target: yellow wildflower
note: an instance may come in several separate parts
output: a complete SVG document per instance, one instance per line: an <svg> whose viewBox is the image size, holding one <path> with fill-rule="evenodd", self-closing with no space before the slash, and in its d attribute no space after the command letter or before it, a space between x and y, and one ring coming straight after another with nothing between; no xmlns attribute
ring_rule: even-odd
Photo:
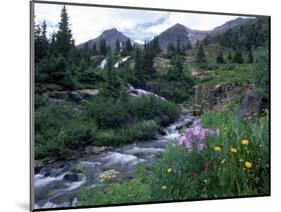
<svg viewBox="0 0 281 212"><path fill-rule="evenodd" d="M243 139L241 143L244 145L248 145L249 144L249 140L245 139Z"/></svg>
<svg viewBox="0 0 281 212"><path fill-rule="evenodd" d="M168 168L167 171L169 173L173 172L172 171L172 168Z"/></svg>
<svg viewBox="0 0 281 212"><path fill-rule="evenodd" d="M230 148L230 152L233 153L237 153L237 149L235 148Z"/></svg>
<svg viewBox="0 0 281 212"><path fill-rule="evenodd" d="M207 179L204 179L204 183L207 183L208 182Z"/></svg>
<svg viewBox="0 0 281 212"><path fill-rule="evenodd" d="M162 186L163 191L164 190L167 189L167 186L163 185L165 186Z"/></svg>
<svg viewBox="0 0 281 212"><path fill-rule="evenodd" d="M252 167L252 163L247 161L245 163L245 167L250 168Z"/></svg>
<svg viewBox="0 0 281 212"><path fill-rule="evenodd" d="M221 151L221 147L220 146L216 146L215 148L214 146L214 151L219 152Z"/></svg>
<svg viewBox="0 0 281 212"><path fill-rule="evenodd" d="M239 160L239 162L243 162L244 161L241 157Z"/></svg>
<svg viewBox="0 0 281 212"><path fill-rule="evenodd" d="M258 146L261 148L264 146L261 144Z"/></svg>

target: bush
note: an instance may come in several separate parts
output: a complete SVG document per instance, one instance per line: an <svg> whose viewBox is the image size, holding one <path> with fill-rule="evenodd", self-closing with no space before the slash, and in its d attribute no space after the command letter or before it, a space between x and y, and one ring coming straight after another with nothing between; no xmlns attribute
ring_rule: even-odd
<svg viewBox="0 0 281 212"><path fill-rule="evenodd" d="M124 105L118 104L117 104L115 100L110 98L106 98L108 99L101 97L97 98L88 105L87 117L92 118L95 122L99 128L105 129L112 128L117 128L124 125L128 120L128 115L126 109L127 108L122 106Z"/></svg>
<svg viewBox="0 0 281 212"><path fill-rule="evenodd" d="M95 124L83 121L77 119L73 121L72 121L62 128L65 130L63 136L64 143L65 147L70 149L72 150L76 150L82 147L84 147L91 144L94 144L94 140L95 136L97 130Z"/></svg>
<svg viewBox="0 0 281 212"><path fill-rule="evenodd" d="M255 79L255 87L259 90L266 96L268 97L269 95L269 56L267 48L259 48L256 53L255 56L256 60L255 61L254 75Z"/></svg>
<svg viewBox="0 0 281 212"><path fill-rule="evenodd" d="M103 191L101 188L87 189L85 188L80 192L78 206L103 205L121 204L128 203L138 203L145 202L149 200L149 188L147 184L143 183L140 179L136 178L128 182L112 184L107 188Z"/></svg>
<svg viewBox="0 0 281 212"><path fill-rule="evenodd" d="M235 64L226 64L225 66L224 64L223 70L233 70L237 67L236 66Z"/></svg>
<svg viewBox="0 0 281 212"><path fill-rule="evenodd" d="M168 146L165 152L152 167L153 173L151 179L151 197L152 201L160 201L182 200L202 198L204 191L204 183L203 179L206 178L204 170L204 164L206 160L206 154L199 154L196 150L189 154L182 146L180 146L175 144Z"/></svg>
<svg viewBox="0 0 281 212"><path fill-rule="evenodd" d="M220 67L216 64L215 64L201 63L203 64L199 64L199 68L201 69L214 70L218 69Z"/></svg>
<svg viewBox="0 0 281 212"><path fill-rule="evenodd" d="M177 105L171 102L165 101L157 97L151 96L144 96L144 97L133 99L133 100L129 102L128 109L129 113L131 114L138 119L148 120L153 119L157 119L163 117L164 115L168 116L171 120L172 121L179 117L180 111L180 110Z"/></svg>

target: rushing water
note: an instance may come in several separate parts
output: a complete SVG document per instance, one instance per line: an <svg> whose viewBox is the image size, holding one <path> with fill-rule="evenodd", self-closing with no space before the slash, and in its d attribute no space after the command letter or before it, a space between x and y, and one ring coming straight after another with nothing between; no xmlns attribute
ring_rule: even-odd
<svg viewBox="0 0 281 212"><path fill-rule="evenodd" d="M192 117L186 115L179 118L179 120L164 129L165 135L157 135L155 140L153 140L126 145L120 147L100 154L95 154L75 160L69 161L60 161L35 169L35 180L34 184L35 188L35 208L45 208L66 207L75 206L77 205L79 188L83 185L90 188L95 186L97 184L100 174L108 170L113 169L118 171L126 178L132 178L135 173L136 165L140 162L147 164L151 163L155 154L164 151L165 147L170 140L180 138L179 128L184 125L191 122Z"/></svg>

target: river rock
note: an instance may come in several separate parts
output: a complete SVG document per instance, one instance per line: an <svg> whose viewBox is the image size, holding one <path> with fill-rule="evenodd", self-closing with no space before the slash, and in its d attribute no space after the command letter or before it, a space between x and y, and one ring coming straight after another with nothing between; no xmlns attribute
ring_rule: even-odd
<svg viewBox="0 0 281 212"><path fill-rule="evenodd" d="M112 148L113 147L100 146L102 147L93 146L89 146L85 148L85 153L88 154L99 154Z"/></svg>
<svg viewBox="0 0 281 212"><path fill-rule="evenodd" d="M46 93L44 94L49 98L55 100L64 100L76 102L79 102L86 98L93 97L97 95L99 91L96 89L82 89L84 90L66 91L54 91Z"/></svg>
<svg viewBox="0 0 281 212"><path fill-rule="evenodd" d="M171 123L171 120L168 116L164 115L163 117L162 115L161 122L162 126L166 127L167 126Z"/></svg>
<svg viewBox="0 0 281 212"><path fill-rule="evenodd" d="M250 117L259 115L264 109L268 108L268 100L265 96L260 93L252 90L248 92L248 93L244 98L242 101L237 114L239 119L241 120L245 120Z"/></svg>
<svg viewBox="0 0 281 212"><path fill-rule="evenodd" d="M43 166L38 166L36 167L35 165L34 174L38 174L41 173L41 172L43 168Z"/></svg>
<svg viewBox="0 0 281 212"><path fill-rule="evenodd" d="M80 180L79 175L75 173L71 173L73 174L66 174L63 178L64 180L72 182L76 182Z"/></svg>

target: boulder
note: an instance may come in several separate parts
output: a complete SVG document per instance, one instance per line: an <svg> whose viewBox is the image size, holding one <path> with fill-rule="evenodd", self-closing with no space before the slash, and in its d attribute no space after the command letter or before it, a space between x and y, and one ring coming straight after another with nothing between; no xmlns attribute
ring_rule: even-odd
<svg viewBox="0 0 281 212"><path fill-rule="evenodd" d="M45 94L48 98L55 100L64 100L76 102L79 102L84 99L87 98L96 96L98 94L98 90L96 89L84 89L84 90L66 91L55 91L49 92Z"/></svg>
<svg viewBox="0 0 281 212"><path fill-rule="evenodd" d="M65 180L71 182L76 182L80 180L79 175L75 173L71 173L73 174L67 174L62 178Z"/></svg>
<svg viewBox="0 0 281 212"><path fill-rule="evenodd" d="M171 119L166 115L163 115L161 119L161 125L165 127L169 125L171 123Z"/></svg>
<svg viewBox="0 0 281 212"><path fill-rule="evenodd" d="M94 146L87 146L85 149L85 153L88 154L99 154L110 149L111 149L111 147L101 146L102 147Z"/></svg>
<svg viewBox="0 0 281 212"><path fill-rule="evenodd" d="M264 109L268 109L268 100L265 96L260 93L256 91L250 90L252 91L249 91L242 101L238 110L237 115L240 120L246 120L254 116L257 116L261 114L259 113L262 113Z"/></svg>

